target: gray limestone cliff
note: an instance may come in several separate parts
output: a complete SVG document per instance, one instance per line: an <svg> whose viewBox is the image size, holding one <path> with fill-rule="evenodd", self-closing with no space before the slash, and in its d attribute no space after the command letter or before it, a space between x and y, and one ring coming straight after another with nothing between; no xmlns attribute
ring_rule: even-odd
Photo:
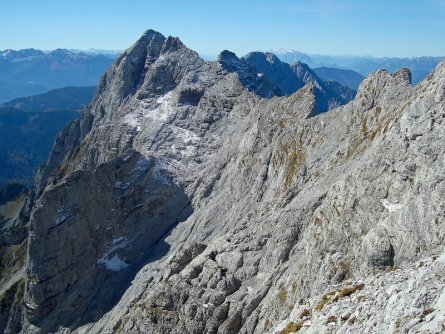
<svg viewBox="0 0 445 334"><path fill-rule="evenodd" d="M259 75L234 55L224 51L216 62L206 62L176 39L150 30L132 47L125 51L102 79L95 97L80 119L64 129L56 141L46 167L39 172L29 213L28 251L18 291L21 298L2 296L2 317L10 320L6 331L29 333L261 333L268 332L351 333L378 332L399 333L401 328L436 330L443 322L443 284L419 283L420 277L444 278L445 210L443 198L445 191L445 63L440 64L428 78L413 88L407 68L391 74L381 69L363 82L353 102L319 115L318 84L311 81L291 96L280 97L272 81ZM398 295L405 301L419 299L412 309L400 307L388 313ZM359 302L364 314L354 313ZM376 308L373 298L384 304ZM383 290L381 281L391 290ZM391 297L382 301L379 296Z"/></svg>

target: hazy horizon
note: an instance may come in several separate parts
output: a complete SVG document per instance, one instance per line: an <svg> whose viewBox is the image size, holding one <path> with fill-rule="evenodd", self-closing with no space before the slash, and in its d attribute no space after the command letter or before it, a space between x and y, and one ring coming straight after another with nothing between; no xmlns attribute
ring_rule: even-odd
<svg viewBox="0 0 445 334"><path fill-rule="evenodd" d="M389 55L385 56L376 56L368 54L364 55L354 54L332 54L310 53L300 50L288 49L278 48L280 49L256 50L252 50L244 54L239 54L235 52L238 56L244 56L250 52L269 52L278 54L285 51L290 53L294 52L304 54L308 56L329 56L341 58L377 58L410 58L431 57L440 58L445 57L445 55L428 55L428 54L416 56L393 56ZM119 53L125 51L125 49L117 50L119 49L103 49L99 48L79 49L67 48L63 47L59 47L54 49L49 50L45 50L40 48L33 48L11 49L0 49L0 52L4 52L10 50L17 51L28 50L32 49L48 53L61 49L71 51L77 53L97 51L97 53L104 54L111 53ZM218 54L203 54L197 51L203 59L212 61L217 59ZM222 49L221 52L225 50L227 49ZM127 46L131 48L131 45Z"/></svg>
<svg viewBox="0 0 445 334"><path fill-rule="evenodd" d="M133 44L146 29L154 29L165 35L177 36L189 47L203 55L214 56L226 48L241 56L253 50L292 49L309 54L332 55L345 55L383 57L445 56L445 45L439 42L445 27L445 2L440 0L413 0L409 2L398 0L388 2L383 0L350 2L345 0L332 1L324 0L285 0L276 5L264 0L242 2L230 0L222 4L207 1L193 0L185 2L168 0L157 3L135 0L128 4L116 0L72 1L61 2L53 0L41 2L3 0L0 16L0 31L4 32L0 39L0 50L33 48L42 50L65 49L83 49L124 50Z"/></svg>

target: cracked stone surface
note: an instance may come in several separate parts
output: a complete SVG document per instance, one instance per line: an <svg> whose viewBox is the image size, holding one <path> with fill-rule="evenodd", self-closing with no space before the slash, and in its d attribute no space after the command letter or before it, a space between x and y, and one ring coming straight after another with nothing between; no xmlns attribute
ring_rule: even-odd
<svg viewBox="0 0 445 334"><path fill-rule="evenodd" d="M326 292L354 287L358 290L330 303L305 320L305 331L332 333L343 327L345 333L362 333L365 328L436 330L443 322L442 284L430 289L443 275L443 251L445 234L445 144L445 63L440 64L429 77L413 88L407 68L392 74L382 69L363 81L353 102L319 115L319 97L314 83L309 83L290 96L278 97L275 88L225 51L217 62L206 62L176 39L148 30L141 39L121 56L102 79L94 100L80 119L65 129L57 140L47 164L37 177L31 216L22 333L250 333L279 332L300 315L304 307L315 307ZM416 309L393 307L392 294L380 312L372 302L388 289L404 291L406 305L418 297ZM356 326L347 325L362 294L364 314L356 314ZM424 265L416 267L417 262L434 254L438 259L422 260ZM386 289L372 289L387 281ZM402 275L414 274L400 284ZM388 321L372 324L387 315ZM422 277L431 277L431 283L423 282Z"/></svg>

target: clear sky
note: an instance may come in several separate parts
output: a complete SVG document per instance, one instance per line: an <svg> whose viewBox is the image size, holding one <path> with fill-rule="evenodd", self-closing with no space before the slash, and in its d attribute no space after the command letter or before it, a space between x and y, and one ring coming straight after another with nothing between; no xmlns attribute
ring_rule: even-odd
<svg viewBox="0 0 445 334"><path fill-rule="evenodd" d="M58 48L89 49L126 49L146 30L152 28L166 35L178 36L186 45L204 55L215 55L225 48L242 55L250 51L282 48L299 50L307 53L388 56L417 56L426 55L445 56L445 0L244 0L187 0L160 0L156 1L144 0L0 0L0 50L5 49L35 48L47 50Z"/></svg>

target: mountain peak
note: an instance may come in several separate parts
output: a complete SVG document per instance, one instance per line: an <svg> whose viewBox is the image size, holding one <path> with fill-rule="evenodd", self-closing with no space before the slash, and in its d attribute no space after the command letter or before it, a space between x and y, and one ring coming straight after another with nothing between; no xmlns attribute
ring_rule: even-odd
<svg viewBox="0 0 445 334"><path fill-rule="evenodd" d="M132 47L131 48L126 50L133 50L136 48L144 47L145 48L151 48L155 47L160 49L164 43L165 39L166 40L165 36L158 32L150 29L150 30L145 31Z"/></svg>
<svg viewBox="0 0 445 334"><path fill-rule="evenodd" d="M248 61L266 61L271 64L278 64L282 63L279 59L274 53L270 52L253 51L253 52L248 53L246 56L242 57Z"/></svg>
<svg viewBox="0 0 445 334"><path fill-rule="evenodd" d="M228 50L223 50L217 57L217 62L239 62L240 60L235 53Z"/></svg>
<svg viewBox="0 0 445 334"><path fill-rule="evenodd" d="M381 69L373 73L360 84L358 91L356 100L360 101L361 105L366 107L366 111L377 105L381 107L385 106L389 106L395 103L394 101L388 99L387 96L393 96L403 99L403 96L409 93L412 88L411 81L411 71L405 67L392 74L387 69Z"/></svg>

